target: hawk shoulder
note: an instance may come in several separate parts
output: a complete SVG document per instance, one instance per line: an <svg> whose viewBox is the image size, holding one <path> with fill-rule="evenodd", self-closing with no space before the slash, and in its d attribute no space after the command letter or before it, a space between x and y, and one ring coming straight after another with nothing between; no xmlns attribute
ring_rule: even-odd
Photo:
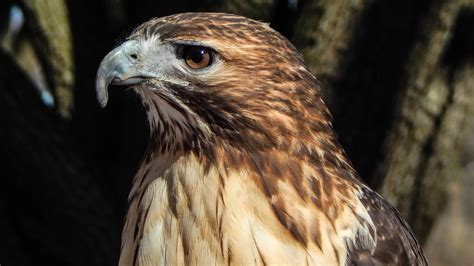
<svg viewBox="0 0 474 266"><path fill-rule="evenodd" d="M421 247L409 227L405 220L401 217L400 213L377 193L367 188L363 188L363 196L360 197L361 202L366 208L371 218L376 229L376 233L377 237L376 244L373 249L368 249L359 243L360 239L358 238L353 249L348 252L348 265L428 265L427 261L422 252Z"/></svg>

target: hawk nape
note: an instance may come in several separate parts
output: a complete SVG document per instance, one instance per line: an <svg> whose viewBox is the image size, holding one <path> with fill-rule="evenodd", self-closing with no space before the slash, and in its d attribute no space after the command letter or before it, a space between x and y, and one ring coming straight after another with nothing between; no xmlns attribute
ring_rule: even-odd
<svg viewBox="0 0 474 266"><path fill-rule="evenodd" d="M151 20L138 27L124 43L109 53L103 60L97 74L97 97L103 107L108 101L108 84L119 84L133 89L141 98L148 117L150 132L149 144L140 167L134 179L129 198L129 207L122 235L120 265L245 264L377 265L427 265L421 249L408 226L395 209L362 182L338 142L331 124L331 116L322 99L317 80L305 65L301 56L289 42L266 24L235 15L215 13L185 13Z"/></svg>

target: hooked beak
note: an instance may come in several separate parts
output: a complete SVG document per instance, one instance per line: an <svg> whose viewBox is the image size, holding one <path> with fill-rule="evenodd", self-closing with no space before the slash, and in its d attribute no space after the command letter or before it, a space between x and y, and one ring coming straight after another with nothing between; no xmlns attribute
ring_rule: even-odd
<svg viewBox="0 0 474 266"><path fill-rule="evenodd" d="M99 103L102 108L105 107L108 101L108 91L107 89L109 85L125 85L129 86L142 83L145 79L157 77L154 74L140 68L137 64L137 55L139 51L139 43L134 40L129 40L113 50L105 56L99 67L96 78L96 95Z"/></svg>

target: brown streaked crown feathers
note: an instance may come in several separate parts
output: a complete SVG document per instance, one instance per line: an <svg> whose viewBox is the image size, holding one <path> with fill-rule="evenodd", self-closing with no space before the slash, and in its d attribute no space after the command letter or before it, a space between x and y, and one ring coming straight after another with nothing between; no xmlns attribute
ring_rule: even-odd
<svg viewBox="0 0 474 266"><path fill-rule="evenodd" d="M384 265L427 265L420 246L399 213L376 193L362 183L340 145L331 125L331 116L322 98L317 80L306 67L301 56L289 42L266 24L235 15L216 13L186 13L150 20L137 28L126 41L103 59L97 77L97 95L102 106L107 103L107 85L112 84L127 85L140 95L149 120L150 142L139 171L135 177L129 198L130 204L123 232L120 265L231 264ZM189 49L198 50L199 54L185 55ZM209 61L201 68L204 53ZM188 59L199 63L187 64Z"/></svg>

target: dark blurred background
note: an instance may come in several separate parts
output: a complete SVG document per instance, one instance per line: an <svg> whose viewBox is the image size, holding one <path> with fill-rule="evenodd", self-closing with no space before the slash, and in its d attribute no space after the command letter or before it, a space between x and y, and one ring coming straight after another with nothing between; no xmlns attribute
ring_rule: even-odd
<svg viewBox="0 0 474 266"><path fill-rule="evenodd" d="M1 0L0 5L0 238L0 265L115 265L118 261L121 228L131 181L146 145L147 133L144 113L135 95L121 91L112 91L108 107L100 110L95 95L95 73L102 58L141 23L151 18L187 11L216 11L240 14L267 22L294 43L321 82L324 96L334 116L334 126L346 151L362 177L401 211L422 243L432 265L473 265L474 213L474 133L472 129L474 103L474 0L425 0L415 1L333 0L251 0L162 1L156 0Z"/></svg>

